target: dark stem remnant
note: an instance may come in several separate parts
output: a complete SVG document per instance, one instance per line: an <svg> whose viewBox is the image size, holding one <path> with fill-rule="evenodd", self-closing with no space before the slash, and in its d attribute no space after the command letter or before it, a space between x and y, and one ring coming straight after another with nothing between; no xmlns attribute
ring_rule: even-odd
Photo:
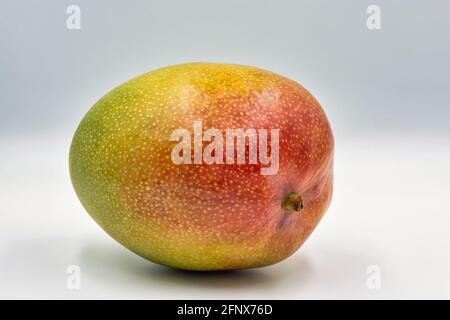
<svg viewBox="0 0 450 320"><path fill-rule="evenodd" d="M289 211L295 211L299 212L300 211L304 208L303 203L302 197L296 192L291 192L284 198L281 205L284 210Z"/></svg>

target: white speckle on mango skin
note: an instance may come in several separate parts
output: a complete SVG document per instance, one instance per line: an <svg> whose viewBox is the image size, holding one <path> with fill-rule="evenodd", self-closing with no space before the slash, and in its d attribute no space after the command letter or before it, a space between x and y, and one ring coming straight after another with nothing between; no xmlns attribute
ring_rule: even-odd
<svg viewBox="0 0 450 320"><path fill-rule="evenodd" d="M70 153L70 174L76 192L85 209L104 230L127 248L152 261L177 268L193 270L216 270L250 268L269 265L285 259L300 247L318 223L329 205L332 192L333 138L329 123L318 102L300 85L279 75L253 67L229 64L205 63L191 63L158 69L131 80L113 90L100 99L83 118L74 136ZM280 167L277 175L260 176L260 167L253 165L174 165L170 157L174 142L170 140L171 133L179 127L191 130L195 120L202 120L203 129L250 128L280 129ZM302 196L304 208L301 212L287 212L281 208L282 199L293 190Z"/></svg>

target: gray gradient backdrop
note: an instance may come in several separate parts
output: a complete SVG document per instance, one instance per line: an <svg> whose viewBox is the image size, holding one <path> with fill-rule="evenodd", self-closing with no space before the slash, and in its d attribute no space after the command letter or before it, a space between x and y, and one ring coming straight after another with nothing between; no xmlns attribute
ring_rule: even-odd
<svg viewBox="0 0 450 320"><path fill-rule="evenodd" d="M450 298L449 215L450 143L450 2L445 0L421 1L317 1L207 0L175 1L34 1L0 0L0 240L0 297L123 298L415 298ZM247 273L198 276L167 271L140 259L116 244L97 227L80 206L71 188L67 170L67 156L71 138L82 116L103 94L127 80L152 69L168 65L193 61L229 62L252 65L275 71L299 82L312 92L323 106L332 124L336 141L336 190L332 206L322 224L300 252L280 265ZM83 288L77 291L67 290L65 268L72 263L81 266L83 273ZM374 291L366 288L366 266L379 265L383 272L383 289ZM366 27L366 9L371 3L381 6L382 30L370 32ZM81 7L81 30L68 30L66 9L71 3Z"/></svg>

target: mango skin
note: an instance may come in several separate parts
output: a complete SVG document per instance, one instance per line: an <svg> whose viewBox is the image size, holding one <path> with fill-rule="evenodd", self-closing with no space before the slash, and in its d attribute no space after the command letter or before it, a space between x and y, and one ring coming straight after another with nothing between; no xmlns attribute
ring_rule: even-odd
<svg viewBox="0 0 450 320"><path fill-rule="evenodd" d="M82 120L73 138L70 153L70 175L75 190L83 206L96 222L114 239L140 256L157 263L176 268L192 270L219 270L261 267L279 262L294 253L305 241L319 222L329 205L332 195L333 173L333 137L329 123L323 110L310 93L297 83L274 73L253 67L229 64L207 63L192 63L167 67L147 73L129 81L109 92L92 107ZM178 128L186 128L191 131L195 120L203 120L203 131L213 127L222 130L229 128L280 128L280 167L277 175L262 176L258 165L174 165L171 160L171 152L176 142L170 141L171 133ZM304 208L301 212L284 210L281 206L282 199L293 190L302 196Z"/></svg>

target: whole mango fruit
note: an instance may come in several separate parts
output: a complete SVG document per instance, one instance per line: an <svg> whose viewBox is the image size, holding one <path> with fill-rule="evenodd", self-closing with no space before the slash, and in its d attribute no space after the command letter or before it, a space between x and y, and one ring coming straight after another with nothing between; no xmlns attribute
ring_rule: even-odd
<svg viewBox="0 0 450 320"><path fill-rule="evenodd" d="M281 261L295 252L304 242L319 222L331 201L333 178L333 136L328 120L320 105L307 90L295 82L274 73L250 66L213 63L191 63L162 68L142 75L121 85L105 95L86 114L75 133L70 150L70 175L75 190L84 208L105 231L120 243L137 254L151 261L176 268L192 270L218 270L262 267Z"/></svg>

